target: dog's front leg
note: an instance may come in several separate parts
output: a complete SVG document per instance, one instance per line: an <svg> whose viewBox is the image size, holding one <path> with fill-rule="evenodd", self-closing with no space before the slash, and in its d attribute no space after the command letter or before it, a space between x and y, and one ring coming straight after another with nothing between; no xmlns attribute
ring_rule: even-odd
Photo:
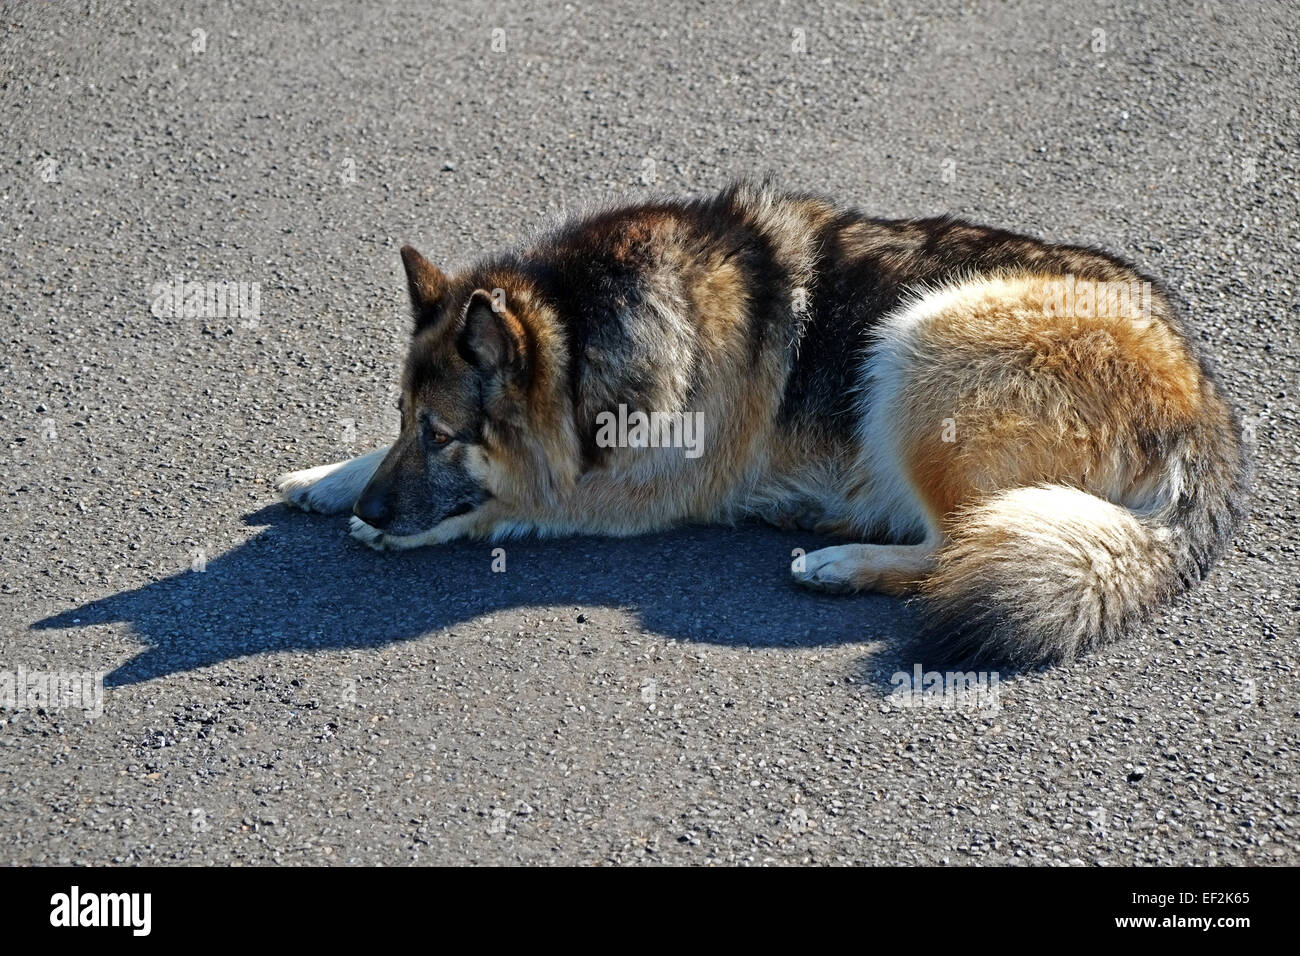
<svg viewBox="0 0 1300 956"><path fill-rule="evenodd" d="M403 550L444 543L463 538L482 540L492 538L501 528L515 524L494 499L471 512L444 520L428 531L412 535L392 535L374 528L355 516L351 518L350 533L356 539L377 550Z"/></svg>
<svg viewBox="0 0 1300 956"><path fill-rule="evenodd" d="M306 511L327 514L349 512L390 449L386 447L350 460L288 473L278 478L274 487L286 503Z"/></svg>

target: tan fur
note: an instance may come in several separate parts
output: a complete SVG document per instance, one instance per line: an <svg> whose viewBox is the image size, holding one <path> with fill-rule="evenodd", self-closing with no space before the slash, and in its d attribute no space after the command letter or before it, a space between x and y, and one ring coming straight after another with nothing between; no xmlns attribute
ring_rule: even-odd
<svg viewBox="0 0 1300 956"><path fill-rule="evenodd" d="M1022 276L974 283L917 330L918 348L926 357L914 370L897 413L907 473L919 498L941 524L975 498L1001 489L1057 482L1089 490L1115 500L1129 500L1148 468L1138 437L1187 422L1200 411L1200 372L1194 360L1160 319L1096 318L1044 315L1048 276ZM950 420L954 441L944 442L945 420Z"/></svg>

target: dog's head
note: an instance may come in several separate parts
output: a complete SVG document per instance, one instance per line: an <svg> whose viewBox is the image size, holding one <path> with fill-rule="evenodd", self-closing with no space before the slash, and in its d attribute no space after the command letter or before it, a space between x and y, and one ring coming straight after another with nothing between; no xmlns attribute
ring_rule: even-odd
<svg viewBox="0 0 1300 956"><path fill-rule="evenodd" d="M400 435L353 507L355 515L370 526L397 536L422 534L447 521L468 514L496 497L528 498L554 478L545 420L568 420L554 404L559 398L553 370L558 359L545 332L545 310L518 277L487 272L450 279L409 245L401 250L416 325L403 372Z"/></svg>

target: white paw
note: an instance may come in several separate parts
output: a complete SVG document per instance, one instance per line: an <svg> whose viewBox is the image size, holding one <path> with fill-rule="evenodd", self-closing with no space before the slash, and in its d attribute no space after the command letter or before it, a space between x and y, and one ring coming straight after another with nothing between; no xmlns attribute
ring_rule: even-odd
<svg viewBox="0 0 1300 956"><path fill-rule="evenodd" d="M328 482L329 476L338 469L341 465L324 465L281 475L275 483L275 489L286 503L308 512L337 513L350 509L355 499L344 502L337 483Z"/></svg>
<svg viewBox="0 0 1300 956"><path fill-rule="evenodd" d="M319 466L286 474L277 479L274 487L286 503L306 511L327 514L336 514L349 511L381 462L387 450L382 449L348 461Z"/></svg>
<svg viewBox="0 0 1300 956"><path fill-rule="evenodd" d="M350 520L350 533L352 537L378 551L407 550L437 542L429 532L406 536L391 535L370 526L354 515Z"/></svg>
<svg viewBox="0 0 1300 956"><path fill-rule="evenodd" d="M350 520L350 533L353 538L376 550L385 550L384 533L363 522L360 518L353 516Z"/></svg>
<svg viewBox="0 0 1300 956"><path fill-rule="evenodd" d="M792 578L798 584L812 589L831 592L844 592L860 590L853 582L855 572L861 572L861 559L851 546L835 546L817 550L795 560L792 564Z"/></svg>

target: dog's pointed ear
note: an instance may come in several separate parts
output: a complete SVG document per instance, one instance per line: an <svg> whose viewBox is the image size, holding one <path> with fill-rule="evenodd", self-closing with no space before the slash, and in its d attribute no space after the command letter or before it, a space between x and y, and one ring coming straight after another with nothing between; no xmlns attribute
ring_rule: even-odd
<svg viewBox="0 0 1300 956"><path fill-rule="evenodd" d="M458 351L465 360L475 367L485 371L498 371L509 377L522 372L527 364L527 337L523 325L507 306L505 293L500 289L492 293L479 288L472 294L466 308L464 324L457 340Z"/></svg>
<svg viewBox="0 0 1300 956"><path fill-rule="evenodd" d="M448 281L443 272L425 258L409 244L401 247L401 255L406 275L416 333L434 323L441 314L449 287Z"/></svg>

